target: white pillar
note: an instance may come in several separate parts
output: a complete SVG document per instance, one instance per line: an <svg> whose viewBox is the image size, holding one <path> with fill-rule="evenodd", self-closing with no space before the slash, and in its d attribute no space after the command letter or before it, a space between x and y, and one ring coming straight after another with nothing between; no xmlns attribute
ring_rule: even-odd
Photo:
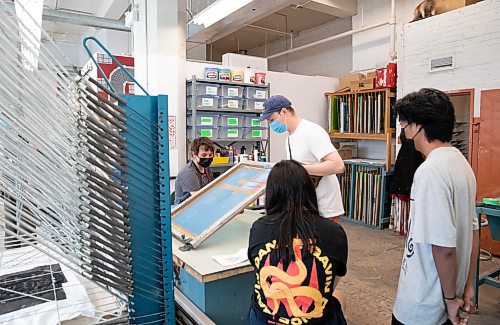
<svg viewBox="0 0 500 325"><path fill-rule="evenodd" d="M135 0L139 14L139 18L132 28L134 49L133 54L135 58L135 76L138 81L151 95L164 94L168 95L169 116L176 116L175 136L170 150L170 175L177 175L178 169L186 163L186 121L185 117L186 111L185 68L186 60L186 36L185 32L186 22L186 1L180 0ZM139 87L135 87L136 94L141 94Z"/></svg>

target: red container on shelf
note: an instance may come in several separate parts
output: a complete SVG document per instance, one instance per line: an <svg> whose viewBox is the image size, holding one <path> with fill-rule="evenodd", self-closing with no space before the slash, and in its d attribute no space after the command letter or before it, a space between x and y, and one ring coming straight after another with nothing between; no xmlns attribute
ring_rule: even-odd
<svg viewBox="0 0 500 325"><path fill-rule="evenodd" d="M375 87L378 88L396 88L397 82L397 64L393 62L389 63L386 68L382 68L376 69L375 83Z"/></svg>

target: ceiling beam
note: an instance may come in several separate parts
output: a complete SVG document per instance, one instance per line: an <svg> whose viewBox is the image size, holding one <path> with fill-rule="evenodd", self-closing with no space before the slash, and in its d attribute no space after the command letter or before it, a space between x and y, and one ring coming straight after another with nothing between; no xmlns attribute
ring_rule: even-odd
<svg viewBox="0 0 500 325"><path fill-rule="evenodd" d="M207 28L190 22L187 28L187 37L188 41L200 43L210 43L226 36L249 24L251 24L265 17L290 5L297 0L253 0L252 2L229 15L217 22ZM190 43L189 42L187 46L188 48Z"/></svg>
<svg viewBox="0 0 500 325"><path fill-rule="evenodd" d="M346 18L351 17L357 14L357 0L312 0L314 1L307 2L303 7L320 12L332 15L338 17L342 18Z"/></svg>
<svg viewBox="0 0 500 325"><path fill-rule="evenodd" d="M125 0L104 0L101 4L95 15L99 17L104 17L112 19L120 19L128 8L130 4Z"/></svg>

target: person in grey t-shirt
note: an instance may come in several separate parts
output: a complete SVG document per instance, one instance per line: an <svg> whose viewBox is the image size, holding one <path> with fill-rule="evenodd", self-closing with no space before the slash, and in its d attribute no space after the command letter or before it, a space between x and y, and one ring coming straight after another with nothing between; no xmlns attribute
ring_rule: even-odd
<svg viewBox="0 0 500 325"><path fill-rule="evenodd" d="M466 324L469 316L460 312L473 313L474 281L475 268L479 249L478 221L475 212L476 181L474 174L466 159L460 151L451 145L455 119L453 106L447 95L437 89L424 89L407 95L396 103L395 108L398 113L401 126L406 138L414 142L415 148L427 158L416 170L410 195L411 199L410 219L392 320L392 325L448 324Z"/></svg>
<svg viewBox="0 0 500 325"><path fill-rule="evenodd" d="M184 201L209 183L213 180L213 172L209 167L213 161L214 151L214 145L213 141L205 137L201 137L194 140L191 145L192 160L181 169L176 177L175 186L175 199L174 204L177 205Z"/></svg>

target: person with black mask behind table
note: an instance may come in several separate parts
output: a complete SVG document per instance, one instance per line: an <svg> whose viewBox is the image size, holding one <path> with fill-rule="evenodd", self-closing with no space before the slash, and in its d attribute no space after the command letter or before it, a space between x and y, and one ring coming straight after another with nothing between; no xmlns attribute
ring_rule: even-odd
<svg viewBox="0 0 500 325"><path fill-rule="evenodd" d="M180 204L213 180L213 172L209 167L213 161L214 151L214 145L213 141L205 137L199 137L192 141L191 148L192 160L180 170L176 178L175 185L175 198L174 205Z"/></svg>

